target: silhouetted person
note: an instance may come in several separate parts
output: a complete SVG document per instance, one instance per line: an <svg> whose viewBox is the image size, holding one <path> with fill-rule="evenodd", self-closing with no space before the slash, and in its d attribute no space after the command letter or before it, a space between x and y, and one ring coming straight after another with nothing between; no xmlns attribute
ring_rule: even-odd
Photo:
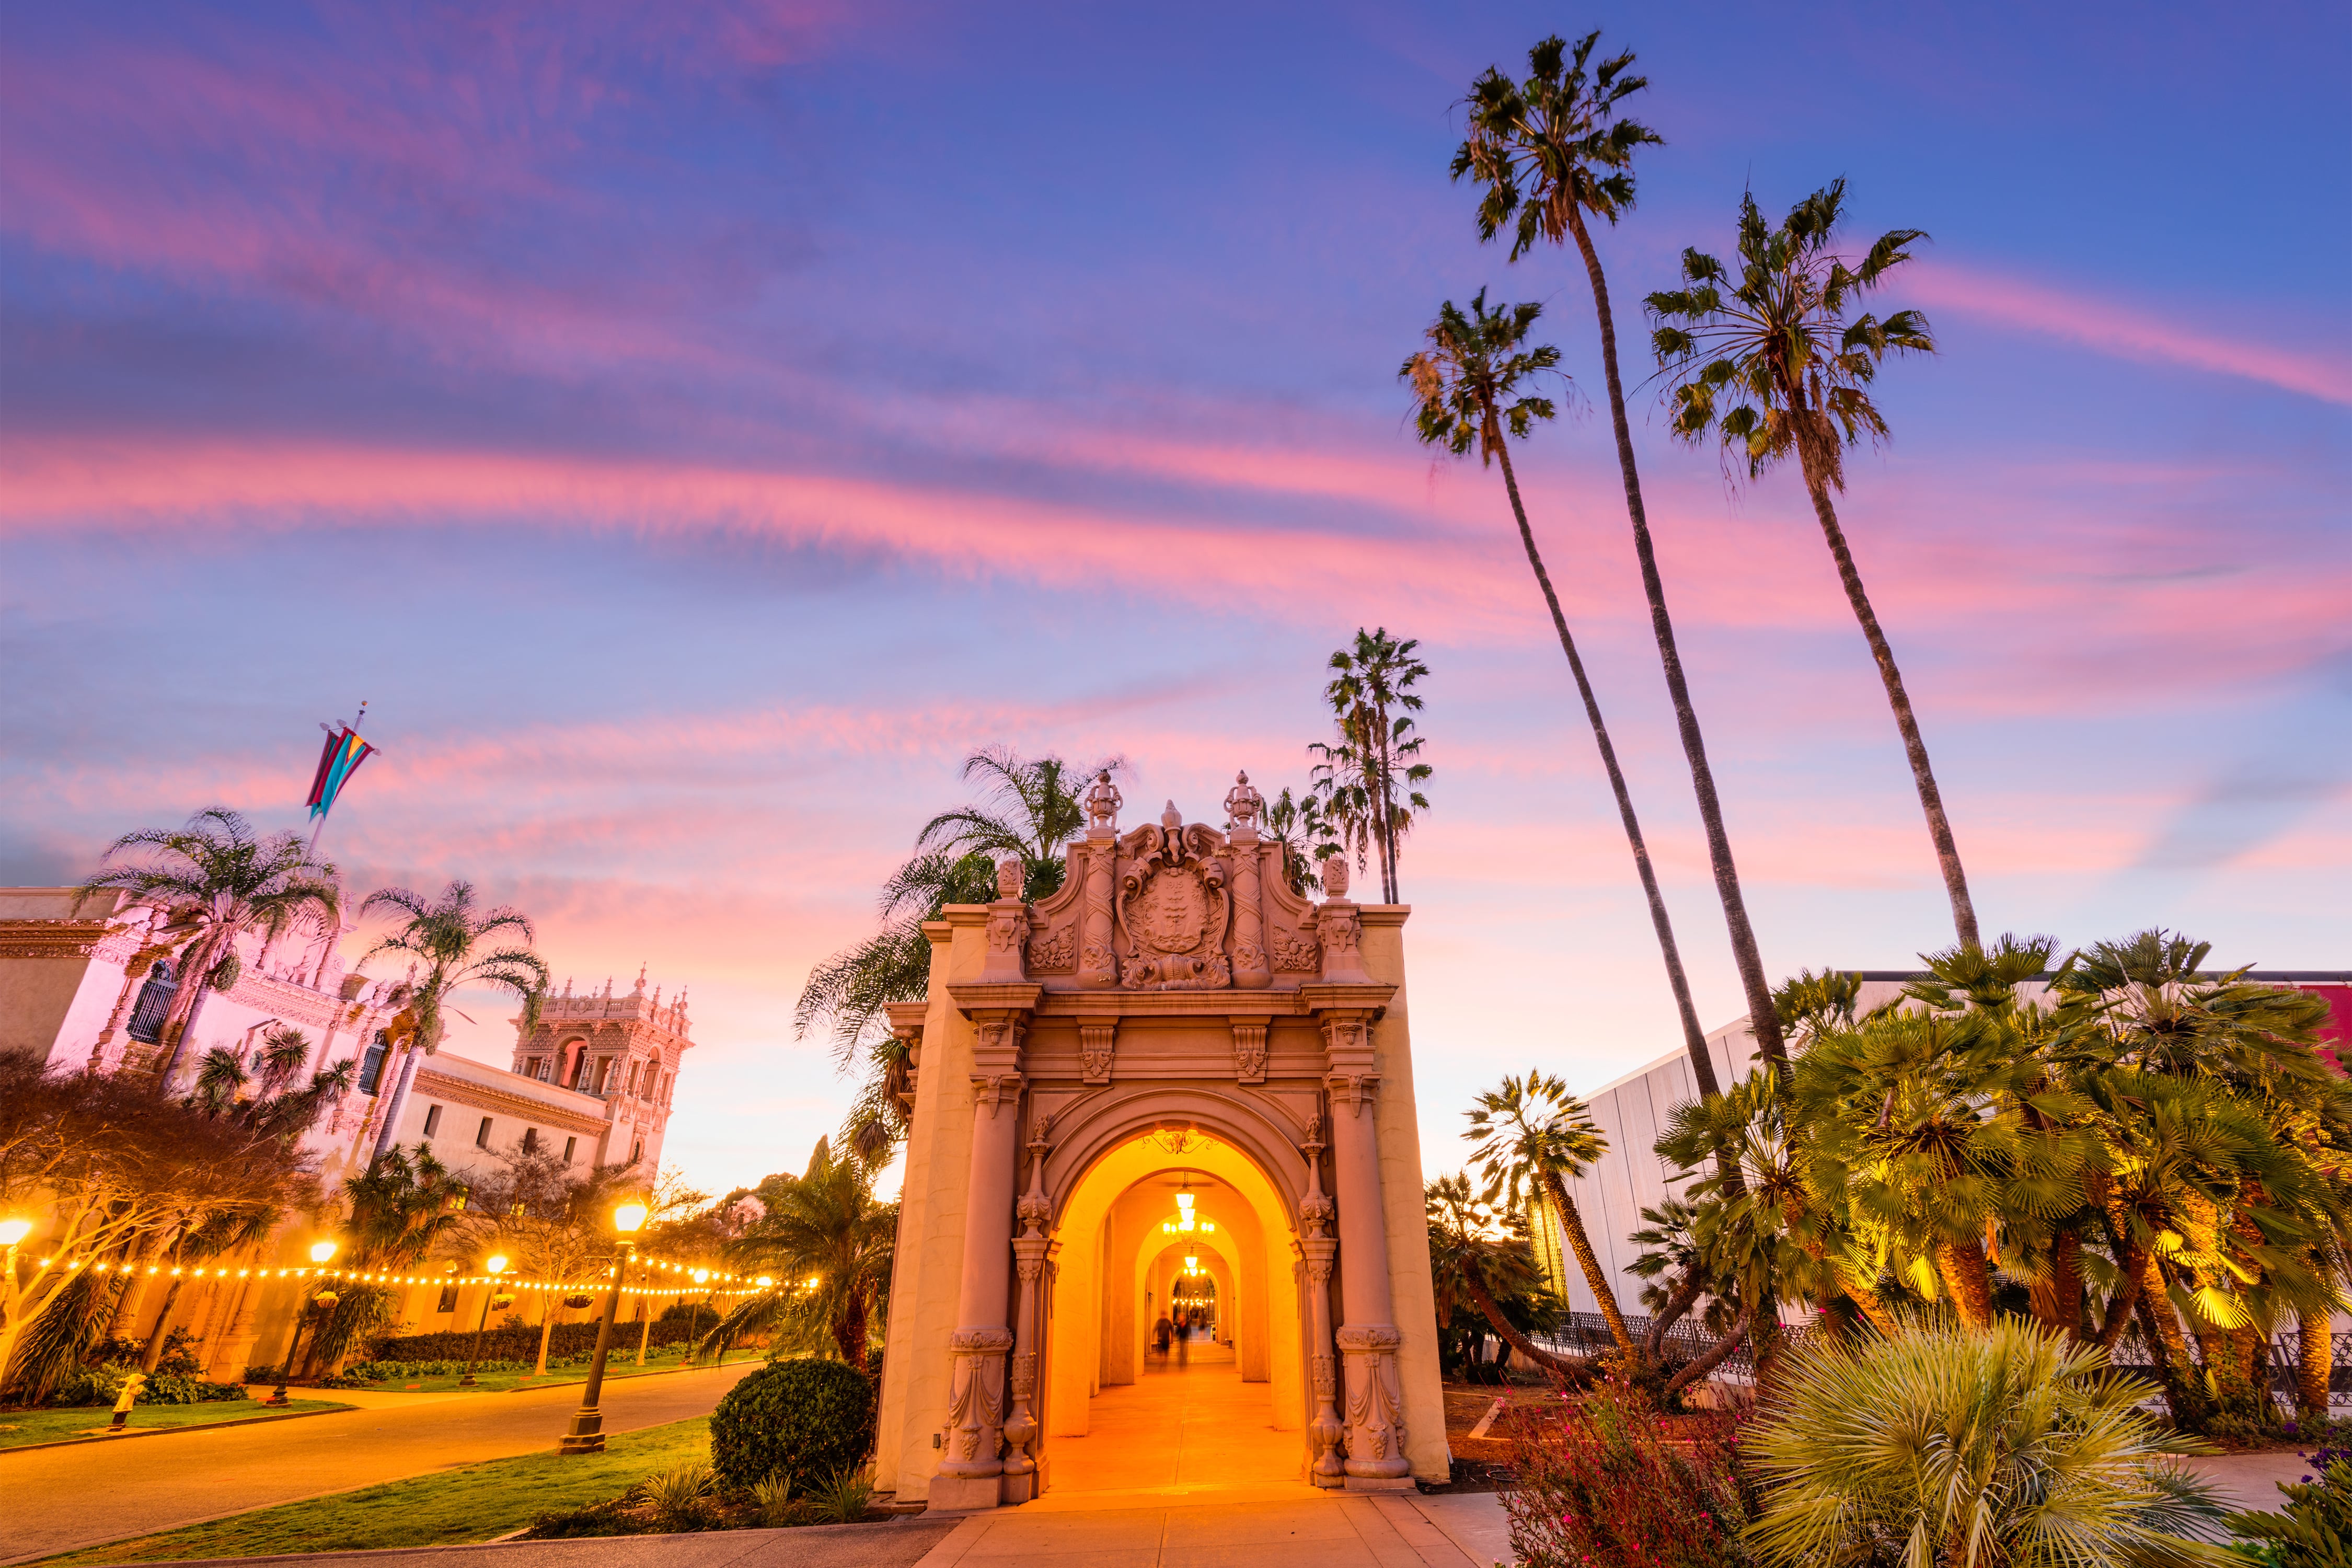
<svg viewBox="0 0 2352 1568"><path fill-rule="evenodd" d="M1160 1315L1153 1331L1157 1353L1164 1359L1168 1356L1175 1329L1168 1313L1163 1310Z"/></svg>

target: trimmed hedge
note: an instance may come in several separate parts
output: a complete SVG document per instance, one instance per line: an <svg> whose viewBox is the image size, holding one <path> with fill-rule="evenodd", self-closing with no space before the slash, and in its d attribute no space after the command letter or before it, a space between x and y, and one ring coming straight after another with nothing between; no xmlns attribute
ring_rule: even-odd
<svg viewBox="0 0 2352 1568"><path fill-rule="evenodd" d="M366 1359L374 1362L466 1362L474 1350L474 1331L465 1330L386 1337L369 1345ZM481 1333L480 1358L536 1363L541 1331L538 1326L506 1323ZM551 1358L593 1353L599 1323L593 1321L554 1325L549 1345ZM650 1345L659 1347L689 1342L698 1337L690 1320L656 1321L652 1327ZM643 1328L636 1322L625 1321L616 1326L614 1345L635 1352Z"/></svg>
<svg viewBox="0 0 2352 1568"><path fill-rule="evenodd" d="M876 1437L877 1390L869 1377L838 1361L803 1359L772 1363L743 1379L723 1397L710 1419L711 1463L724 1489L739 1494L779 1475L790 1477L793 1495L800 1496L865 1464Z"/></svg>

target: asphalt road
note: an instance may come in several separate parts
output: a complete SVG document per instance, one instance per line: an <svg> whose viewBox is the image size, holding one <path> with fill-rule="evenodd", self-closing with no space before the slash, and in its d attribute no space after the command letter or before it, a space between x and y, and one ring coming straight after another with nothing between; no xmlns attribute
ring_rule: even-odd
<svg viewBox="0 0 2352 1568"><path fill-rule="evenodd" d="M486 1459L552 1450L578 1405L581 1389L573 1384L524 1392L428 1399L412 1407L374 1407L269 1424L0 1454L0 1563L8 1563ZM603 1391L604 1429L608 1435L708 1414L736 1382L762 1363L753 1359L736 1365L610 1382Z"/></svg>

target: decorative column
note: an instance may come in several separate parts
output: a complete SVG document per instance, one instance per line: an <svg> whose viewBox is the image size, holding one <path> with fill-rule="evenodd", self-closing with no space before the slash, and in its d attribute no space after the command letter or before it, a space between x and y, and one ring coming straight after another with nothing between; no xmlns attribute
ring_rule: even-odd
<svg viewBox="0 0 2352 1568"><path fill-rule="evenodd" d="M1334 987L1317 1012L1325 1038L1339 1241L1339 1266L1347 1322L1335 1336L1345 1363L1348 1486L1360 1490L1402 1489L1411 1485L1396 1351L1402 1341L1394 1319L1375 1113L1379 1080L1370 1030L1380 1005L1356 985L1371 986L1360 965L1358 910L1343 899L1348 881L1344 858L1334 856L1323 866L1326 887L1334 894L1318 910L1318 930L1324 948L1324 986Z"/></svg>
<svg viewBox="0 0 2352 1568"><path fill-rule="evenodd" d="M994 1006L969 1012L977 1031L971 1080L975 1093L957 1323L950 1344L955 1357L945 1458L930 1488L929 1505L933 1512L993 1508L1001 1499L1005 1357L1015 1339L1006 1322L1016 1148L1017 1109L1024 1080L1019 1068L1025 1009Z"/></svg>
<svg viewBox="0 0 2352 1568"><path fill-rule="evenodd" d="M1309 1173L1309 1191L1299 1204L1302 1235L1297 1246L1307 1273L1309 1305L1309 1364L1316 1413L1307 1428L1314 1455L1310 1479L1319 1488L1340 1488L1345 1482L1345 1470L1339 1447L1346 1431L1338 1416L1329 1289L1337 1243L1330 1235L1336 1205L1322 1190L1320 1159L1325 1146L1321 1116L1310 1124L1308 1140L1303 1146Z"/></svg>
<svg viewBox="0 0 2352 1568"><path fill-rule="evenodd" d="M1045 1229L1052 1205L1043 1188L1047 1127L1040 1118L1027 1144L1032 1157L1030 1185L1016 1207L1024 1233L1013 1241L1019 1286L1013 1321L1014 1344L1010 1368L1010 1405L1003 1429L1006 1449L1003 1468L1002 1501L1015 1504L1031 1500L1039 1493L1038 1467L1034 1447L1041 1427L1034 1407L1038 1390L1039 1353L1038 1287L1052 1243Z"/></svg>
<svg viewBox="0 0 2352 1568"><path fill-rule="evenodd" d="M1088 816L1078 971L1082 984L1108 988L1118 984L1114 936L1114 892L1118 810L1124 802L1104 769L1086 794L1084 804Z"/></svg>
<svg viewBox="0 0 2352 1568"><path fill-rule="evenodd" d="M1234 916L1233 985L1238 989L1260 989L1271 984L1271 968L1265 945L1261 883L1262 868L1257 823L1265 804L1263 795L1251 785L1244 771L1223 802L1229 816L1228 841L1234 852L1232 879Z"/></svg>

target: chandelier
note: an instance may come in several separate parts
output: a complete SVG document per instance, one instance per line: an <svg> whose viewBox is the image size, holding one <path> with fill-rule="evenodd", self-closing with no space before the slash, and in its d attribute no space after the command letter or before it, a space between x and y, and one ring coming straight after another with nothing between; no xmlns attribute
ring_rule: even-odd
<svg viewBox="0 0 2352 1568"><path fill-rule="evenodd" d="M1195 1215L1195 1195L1190 1189L1187 1178L1175 1195L1177 1213L1172 1218L1162 1223L1162 1234L1192 1233L1213 1233L1216 1228L1215 1223Z"/></svg>

